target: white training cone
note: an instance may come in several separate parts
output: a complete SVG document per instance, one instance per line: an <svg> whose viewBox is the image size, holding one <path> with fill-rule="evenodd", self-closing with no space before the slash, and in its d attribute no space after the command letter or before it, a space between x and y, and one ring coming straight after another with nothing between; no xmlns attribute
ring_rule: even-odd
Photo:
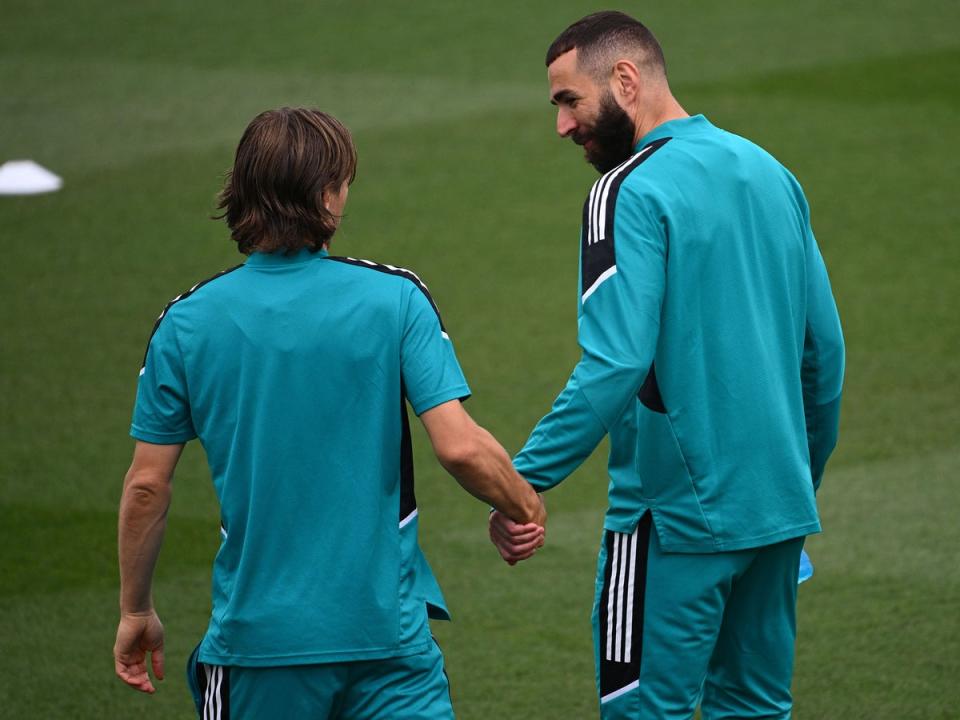
<svg viewBox="0 0 960 720"><path fill-rule="evenodd" d="M13 160L0 165L0 195L27 195L51 192L59 190L63 184L61 178L40 165L31 160Z"/></svg>

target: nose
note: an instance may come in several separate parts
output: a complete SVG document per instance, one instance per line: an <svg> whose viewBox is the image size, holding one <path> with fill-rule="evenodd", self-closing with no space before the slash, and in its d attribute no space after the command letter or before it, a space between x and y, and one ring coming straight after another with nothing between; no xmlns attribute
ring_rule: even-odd
<svg viewBox="0 0 960 720"><path fill-rule="evenodd" d="M562 137L566 137L574 131L577 127L577 122L568 108L560 107L557 112L556 131Z"/></svg>

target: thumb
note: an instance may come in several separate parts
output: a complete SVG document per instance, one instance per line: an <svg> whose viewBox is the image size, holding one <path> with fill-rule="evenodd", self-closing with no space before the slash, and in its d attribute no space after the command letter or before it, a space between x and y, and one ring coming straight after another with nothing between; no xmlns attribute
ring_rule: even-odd
<svg viewBox="0 0 960 720"><path fill-rule="evenodd" d="M151 654L151 662L154 675L158 680L164 680L164 658L163 643L153 650Z"/></svg>

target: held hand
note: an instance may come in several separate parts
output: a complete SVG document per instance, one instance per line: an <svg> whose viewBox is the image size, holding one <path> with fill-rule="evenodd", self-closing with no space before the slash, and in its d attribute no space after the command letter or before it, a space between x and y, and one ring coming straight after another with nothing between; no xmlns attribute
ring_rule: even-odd
<svg viewBox="0 0 960 720"><path fill-rule="evenodd" d="M114 650L115 670L118 677L130 686L142 692L154 694L155 688L147 672L146 653L150 653L153 674L157 680L164 680L163 627L155 611L152 610L140 613L123 613L118 628Z"/></svg>
<svg viewBox="0 0 960 720"><path fill-rule="evenodd" d="M543 546L545 538L545 527L534 523L522 524L516 523L498 511L493 511L489 517L489 534L491 540L503 559L511 566L534 555L537 549ZM545 521L545 511L542 515Z"/></svg>

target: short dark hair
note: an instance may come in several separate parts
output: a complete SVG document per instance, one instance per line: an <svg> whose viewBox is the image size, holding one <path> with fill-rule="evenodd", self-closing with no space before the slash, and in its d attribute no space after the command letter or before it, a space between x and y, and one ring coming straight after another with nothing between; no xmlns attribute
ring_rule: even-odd
<svg viewBox="0 0 960 720"><path fill-rule="evenodd" d="M578 50L578 67L599 79L605 78L620 53L634 56L638 63L665 75L665 62L661 46L650 30L640 22L624 13L616 11L601 11L582 18L565 29L550 46L546 55L546 67L550 66L558 57L574 49Z"/></svg>
<svg viewBox="0 0 960 720"><path fill-rule="evenodd" d="M232 170L227 173L224 187L219 196L218 209L224 211L215 218L225 220L241 253L284 251L291 254L303 248L317 251L334 236L339 220L323 205L323 190L337 191L344 182L352 182L356 174L357 155L351 136L344 125L331 115L314 109L285 107L260 113L248 125L238 145Z"/></svg>

